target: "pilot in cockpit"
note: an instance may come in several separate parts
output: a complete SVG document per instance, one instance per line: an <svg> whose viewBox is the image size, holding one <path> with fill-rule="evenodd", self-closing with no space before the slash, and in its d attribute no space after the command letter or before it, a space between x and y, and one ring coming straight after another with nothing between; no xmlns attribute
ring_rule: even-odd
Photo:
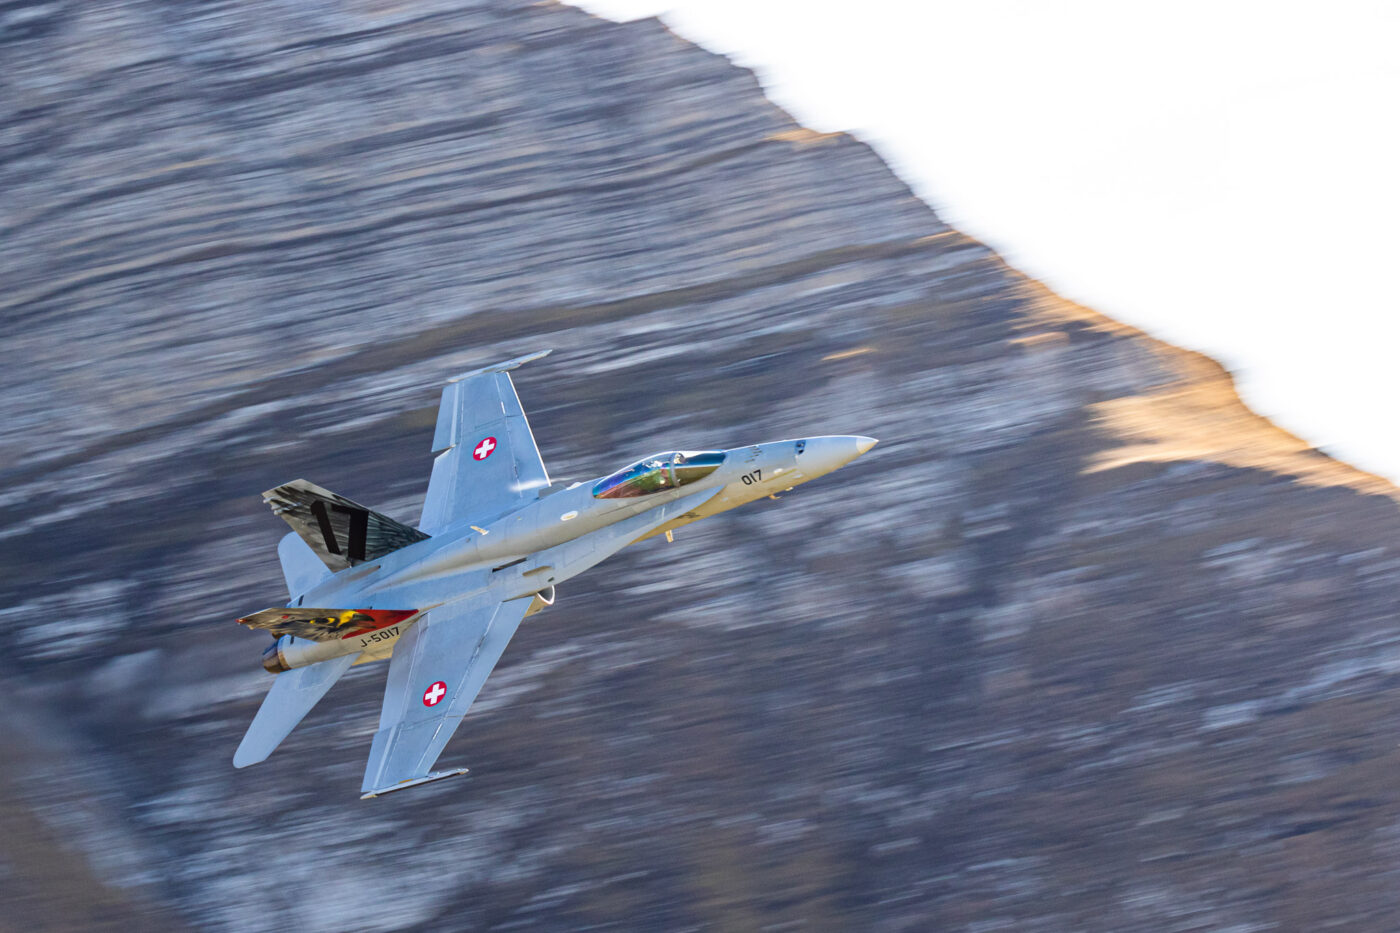
<svg viewBox="0 0 1400 933"><path fill-rule="evenodd" d="M675 452L649 457L598 482L593 489L594 498L635 498L660 492L696 481L714 472L724 461L724 451L704 451L700 452Z"/></svg>

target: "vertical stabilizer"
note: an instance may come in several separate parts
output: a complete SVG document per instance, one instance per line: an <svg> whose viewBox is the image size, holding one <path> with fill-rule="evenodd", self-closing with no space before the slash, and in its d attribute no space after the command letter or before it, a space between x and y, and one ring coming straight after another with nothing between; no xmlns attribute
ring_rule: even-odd
<svg viewBox="0 0 1400 933"><path fill-rule="evenodd" d="M288 590L288 598L289 604L326 578L333 574L322 562L313 549L295 532L289 532L280 541L278 547L278 555Z"/></svg>

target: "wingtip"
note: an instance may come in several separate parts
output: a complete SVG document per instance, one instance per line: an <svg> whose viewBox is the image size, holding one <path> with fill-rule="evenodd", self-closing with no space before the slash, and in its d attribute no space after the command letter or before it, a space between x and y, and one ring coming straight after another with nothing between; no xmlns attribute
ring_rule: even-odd
<svg viewBox="0 0 1400 933"><path fill-rule="evenodd" d="M368 790L361 795L360 800L371 799L385 794L436 781L470 773L468 768L456 768L431 773L419 778L406 780L386 786Z"/></svg>
<svg viewBox="0 0 1400 933"><path fill-rule="evenodd" d="M509 372L527 363L543 358L553 352L553 348L548 348L492 365L462 373L448 379L447 383L454 383L473 376L491 373Z"/></svg>
<svg viewBox="0 0 1400 933"><path fill-rule="evenodd" d="M237 769L242 769L265 760L267 756L257 757L247 753L241 748L234 755L232 759L233 766Z"/></svg>

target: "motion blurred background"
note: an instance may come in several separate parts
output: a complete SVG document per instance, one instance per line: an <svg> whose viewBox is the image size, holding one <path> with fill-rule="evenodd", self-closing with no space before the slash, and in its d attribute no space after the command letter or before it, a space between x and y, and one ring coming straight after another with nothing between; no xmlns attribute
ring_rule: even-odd
<svg viewBox="0 0 1400 933"><path fill-rule="evenodd" d="M558 3L13 1L0 4L0 537L5 715L0 722L0 929L285 930L528 929L1391 930L1400 905L1397 771L1396 488L1322 454L1243 407L1220 366L1058 297L940 219L857 138L808 130L765 99L752 74L646 20L617 25ZM634 548L560 591L558 604L523 627L442 762L471 766L474 777L361 803L356 791L381 698L383 666L353 671L266 764L236 772L228 761L270 680L256 662L265 641L232 620L284 598L274 548L283 528L257 493L299 475L411 522L422 500L439 383L456 372L546 346L557 352L520 373L516 384L554 478L589 479L647 451L826 433L870 433L882 445L833 477Z"/></svg>

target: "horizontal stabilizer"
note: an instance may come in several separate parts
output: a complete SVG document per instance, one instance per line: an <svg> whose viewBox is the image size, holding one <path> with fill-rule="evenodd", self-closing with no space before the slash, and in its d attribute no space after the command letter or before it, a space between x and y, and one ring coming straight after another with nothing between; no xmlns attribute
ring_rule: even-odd
<svg viewBox="0 0 1400 933"><path fill-rule="evenodd" d="M359 563L372 560L429 537L425 533L302 479L298 479L262 493L264 500L303 540L333 573Z"/></svg>
<svg viewBox="0 0 1400 933"><path fill-rule="evenodd" d="M332 641L351 637L395 625L416 614L419 610L341 609L286 607L266 609L237 620L240 624L268 631L276 636L287 635L314 641Z"/></svg>
<svg viewBox="0 0 1400 933"><path fill-rule="evenodd" d="M278 674L233 758L234 767L242 768L265 760L355 661L359 654L349 654Z"/></svg>

